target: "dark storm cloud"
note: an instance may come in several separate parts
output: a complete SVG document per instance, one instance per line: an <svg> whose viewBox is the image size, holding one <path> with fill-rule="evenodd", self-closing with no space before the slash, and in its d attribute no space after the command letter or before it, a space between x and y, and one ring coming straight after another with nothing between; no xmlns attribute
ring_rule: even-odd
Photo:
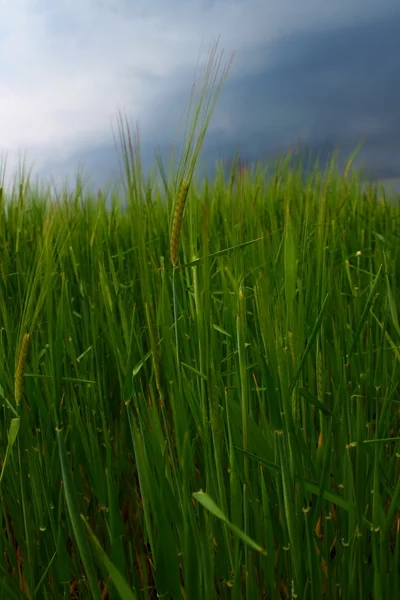
<svg viewBox="0 0 400 600"><path fill-rule="evenodd" d="M226 87L215 117L228 111L231 123L237 123L231 134L229 141L233 146L240 143L243 154L253 159L276 148L293 144L299 140L310 149L330 150L337 146L346 152L353 151L361 140L365 141L360 155L376 175L399 172L400 130L400 81L398 75L400 69L400 8L397 13L368 24L327 31L322 35L311 33L291 36L279 41L274 50L277 64L256 77L245 77ZM220 139L221 148L226 149L226 140Z"/></svg>
<svg viewBox="0 0 400 600"><path fill-rule="evenodd" d="M288 35L255 49L258 58L265 52L265 68L255 69L250 76L245 67L226 83L215 112L205 144L203 154L210 165L216 158L229 159L239 147L242 156L250 161L261 159L279 149L288 147L301 141L303 148L316 152L321 151L323 158L337 146L345 154L351 153L360 141L364 142L359 158L369 169L373 176L395 178L400 172L400 79L400 8L373 21L327 29L320 33L314 31ZM154 160L154 146L158 144L165 150L175 138L176 128L183 111L192 74L188 67L186 86L181 72L173 94L166 95L156 115L154 129L149 131L149 137L142 140L142 149L145 165L150 166ZM95 180L100 182L108 172L116 173L118 168L114 144L110 144L77 153L68 161L70 167L82 159Z"/></svg>

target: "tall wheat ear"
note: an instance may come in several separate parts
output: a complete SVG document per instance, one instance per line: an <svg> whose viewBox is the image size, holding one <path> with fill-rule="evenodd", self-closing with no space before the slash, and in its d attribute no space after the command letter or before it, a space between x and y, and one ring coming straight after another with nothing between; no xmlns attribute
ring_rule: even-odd
<svg viewBox="0 0 400 600"><path fill-rule="evenodd" d="M188 195L190 184L188 180L184 180L181 185L178 194L174 214L171 234L170 243L170 255L173 266L176 266L179 258L179 244L185 206Z"/></svg>

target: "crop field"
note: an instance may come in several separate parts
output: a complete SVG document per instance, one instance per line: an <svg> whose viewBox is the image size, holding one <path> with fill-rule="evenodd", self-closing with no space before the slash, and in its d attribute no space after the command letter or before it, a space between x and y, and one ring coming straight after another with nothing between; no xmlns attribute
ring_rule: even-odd
<svg viewBox="0 0 400 600"><path fill-rule="evenodd" d="M228 69L218 79L218 59L210 54L176 170L157 161L155 175L146 179L141 170L139 142L121 115L118 130L124 192L90 194L77 182L75 191L62 188L55 192L33 183L23 173L12 189L1 188L0 203L0 557L0 599L226 599L383 600L400 597L400 198L388 199L379 185L363 185L350 163L343 174L332 164L318 166L306 176L287 159L243 170L237 160L228 170L218 166L215 178L198 180L193 173L211 114Z"/></svg>

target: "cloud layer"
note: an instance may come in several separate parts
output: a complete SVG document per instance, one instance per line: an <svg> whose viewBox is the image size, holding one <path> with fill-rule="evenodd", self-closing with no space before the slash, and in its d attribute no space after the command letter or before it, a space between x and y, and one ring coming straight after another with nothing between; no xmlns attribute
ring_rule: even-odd
<svg viewBox="0 0 400 600"><path fill-rule="evenodd" d="M376 169L395 169L394 153L400 150L400 126L398 114L400 85L397 81L400 64L400 44L397 40L400 22L399 0L351 0L322 3L318 0L293 1L241 0L145 0L133 2L126 0L24 0L3 1L0 7L0 112L2 119L1 152L8 151L11 168L23 151L41 172L72 172L82 159L96 178L115 168L115 152L111 132L119 109L125 111L140 124L144 151L150 161L154 145L168 146L174 140L199 60L205 60L209 43L218 36L227 56L236 52L232 69L212 122L206 147L209 156L232 155L238 145L251 160L275 148L291 144L300 138L311 147L329 143L350 147L364 137L367 141L365 155Z"/></svg>

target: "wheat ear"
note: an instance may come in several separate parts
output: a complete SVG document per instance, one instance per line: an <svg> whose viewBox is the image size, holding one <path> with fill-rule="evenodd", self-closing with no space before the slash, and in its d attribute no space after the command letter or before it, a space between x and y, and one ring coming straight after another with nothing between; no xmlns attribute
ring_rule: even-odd
<svg viewBox="0 0 400 600"><path fill-rule="evenodd" d="M17 367L15 375L15 383L14 392L16 404L18 407L22 397L24 385L24 372L27 355L28 345L30 334L25 333L23 337L19 353Z"/></svg>
<svg viewBox="0 0 400 600"><path fill-rule="evenodd" d="M170 241L170 255L172 263L175 267L178 261L179 242L183 219L183 215L186 202L190 185L189 181L184 180L181 185L178 194L175 208Z"/></svg>

